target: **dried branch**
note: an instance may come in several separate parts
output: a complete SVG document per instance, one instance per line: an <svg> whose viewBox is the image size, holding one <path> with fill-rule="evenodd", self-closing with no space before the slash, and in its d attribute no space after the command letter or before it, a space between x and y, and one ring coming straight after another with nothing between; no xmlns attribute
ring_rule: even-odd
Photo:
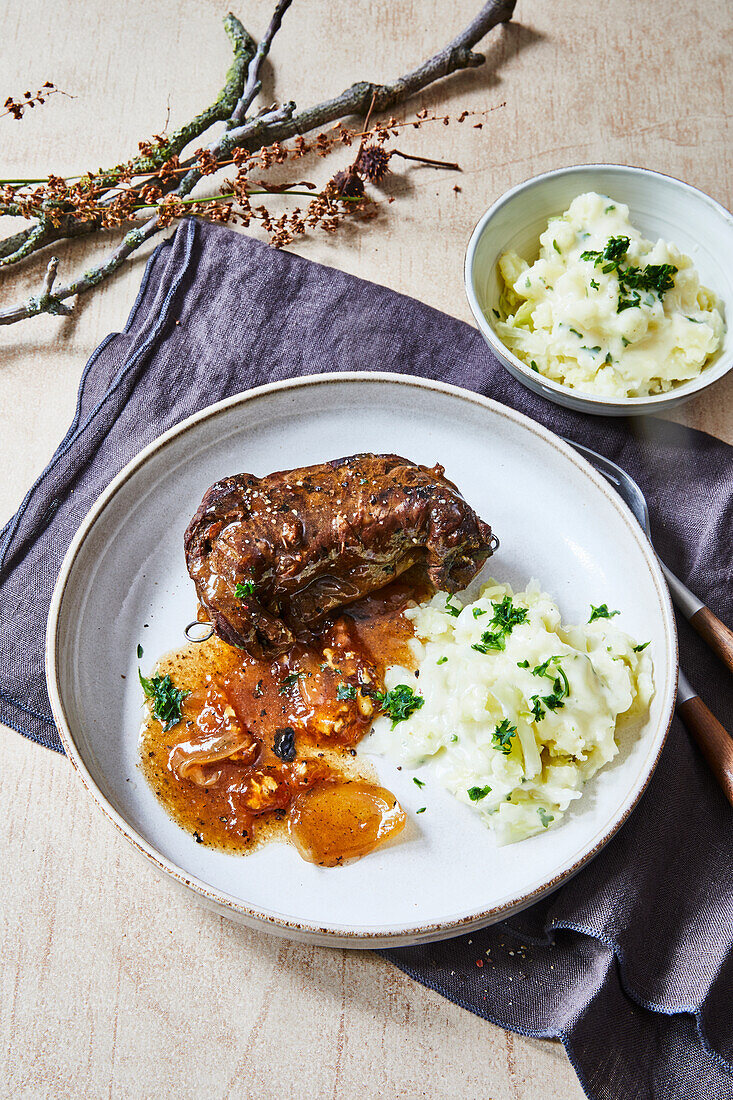
<svg viewBox="0 0 733 1100"><path fill-rule="evenodd" d="M270 47L274 37L281 25L284 14L291 5L292 0L279 0L265 34L257 47L249 67L246 84L228 122L227 129L233 129L243 122L252 103L261 89L259 74L263 62L269 53Z"/></svg>
<svg viewBox="0 0 733 1100"><path fill-rule="evenodd" d="M249 67L258 49L257 44L236 16L229 12L224 20L224 28L233 48L233 58L226 76L224 85L213 103L159 144L132 162L132 171L146 174L157 171L171 156L178 154L188 145L203 134L216 122L229 120L235 112L243 94ZM60 218L58 226L54 226L42 217L43 227L33 226L0 242L0 267L15 263L42 247L59 240L93 232L100 228L100 220L94 219L80 224L71 215ZM96 179L97 184L103 188L113 187L121 177L122 165L101 173ZM4 206L0 213L16 215L21 212Z"/></svg>
<svg viewBox="0 0 733 1100"><path fill-rule="evenodd" d="M131 254L162 229L160 211L142 225L128 232L121 243L102 263L86 272L80 279L58 289L53 295L41 294L14 308L0 313L0 325L11 324L28 317L44 313L68 313L70 308L63 306L64 299L84 293L98 285L116 271ZM278 123L282 116L292 112L294 105L288 104L242 127L243 132L249 130L255 135L269 122ZM201 172L195 168L186 175L174 194L180 198L189 193L201 177ZM208 149L214 154L219 142L214 142ZM248 136L244 132L243 141Z"/></svg>
<svg viewBox="0 0 733 1100"><path fill-rule="evenodd" d="M14 313L19 314L6 323L12 323L12 320L18 320L36 313L48 313L56 315L67 315L71 313L72 309L51 292L57 275L58 257L52 257L47 267L42 286L41 294L31 299L23 307L19 307L14 311L8 311L10 316Z"/></svg>
<svg viewBox="0 0 733 1100"><path fill-rule="evenodd" d="M369 110L385 111L436 81L456 71L481 65L486 59L471 48L494 27L511 19L516 0L488 0L472 22L445 47L411 72L387 84L356 83L337 96L318 105L298 112L294 103L268 109L251 120L245 121L245 116L260 87L259 70L292 0L278 0L271 22L260 44L253 51L251 39L235 16L228 16L230 38L232 27L240 28L242 44L228 77L227 86L238 57L247 75L236 102L229 107L226 131L208 146L207 153L218 162L228 161L235 149L251 152L308 132L349 115L364 115ZM50 293L50 289L20 305L0 313L0 324L9 324L34 315L67 311L63 304L66 299L90 290L116 271L128 256L167 225L164 199L155 215L142 225L128 232L121 243L104 261L77 280ZM167 198L178 200L189 194L204 174L200 157ZM28 242L22 233L0 244L0 263L15 256ZM33 251L49 240L40 232L27 251ZM179 135L184 131L177 131L167 144Z"/></svg>

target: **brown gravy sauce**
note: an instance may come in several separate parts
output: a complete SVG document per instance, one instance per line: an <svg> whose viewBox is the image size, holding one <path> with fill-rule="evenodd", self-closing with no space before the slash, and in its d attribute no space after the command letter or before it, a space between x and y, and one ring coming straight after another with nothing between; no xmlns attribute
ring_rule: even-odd
<svg viewBox="0 0 733 1100"><path fill-rule="evenodd" d="M379 709L372 694L382 690L385 667L394 663L415 667L409 644L414 631L402 613L409 603L427 595L402 579L341 610L338 616L327 622L319 637L302 638L287 654L274 660L256 659L214 637L204 643L192 643L163 657L156 665L155 676L169 674L176 687L189 692L183 704L181 721L166 732L148 706L140 737L141 768L157 796L171 816L200 843L242 854L272 839L292 841L306 860L329 867L366 854L402 829L406 817L393 794L378 785L372 769L356 756L355 746L367 734Z"/></svg>

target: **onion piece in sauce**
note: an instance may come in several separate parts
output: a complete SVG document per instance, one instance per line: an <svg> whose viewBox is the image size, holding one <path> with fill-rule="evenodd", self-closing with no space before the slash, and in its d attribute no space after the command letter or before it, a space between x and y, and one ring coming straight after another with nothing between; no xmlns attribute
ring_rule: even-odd
<svg viewBox="0 0 733 1100"><path fill-rule="evenodd" d="M288 819L289 833L303 859L323 867L332 867L367 854L403 829L407 816L393 794L384 788L362 781L320 783L299 795L292 803Z"/></svg>
<svg viewBox="0 0 733 1100"><path fill-rule="evenodd" d="M222 775L220 769L204 770L206 765L233 758L244 763L252 764L259 753L259 743L238 720L234 710L227 698L216 685L211 684L204 705L197 716L195 726L200 733L186 741L180 742L171 749L168 760L169 767L177 778L187 780L199 786L207 787L216 784Z"/></svg>

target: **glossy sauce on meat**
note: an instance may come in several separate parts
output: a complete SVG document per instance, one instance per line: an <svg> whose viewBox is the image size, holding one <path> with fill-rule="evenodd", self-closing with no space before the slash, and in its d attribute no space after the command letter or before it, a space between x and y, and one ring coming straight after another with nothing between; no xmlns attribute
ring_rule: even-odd
<svg viewBox="0 0 733 1100"><path fill-rule="evenodd" d="M358 454L311 466L275 472L261 478L245 473L229 476L209 488L183 536L186 563L200 602L219 637L257 657L287 653L303 628L319 631L325 620L411 570L436 588L450 592L465 589L498 544L490 526L477 515L437 463L431 469L396 455Z"/></svg>
<svg viewBox="0 0 733 1100"><path fill-rule="evenodd" d="M406 817L393 795L377 784L372 770L357 755L354 747L369 730L378 708L374 695L383 689L383 671L389 663L414 664L408 645L413 630L401 612L418 593L411 584L399 581L351 605L335 621L327 622L320 637L302 636L287 653L274 659L254 657L213 637L205 643L191 644L159 661L155 674L169 674L176 687L190 692L182 706L182 720L165 733L161 723L148 713L141 732L141 761L145 775L167 810L199 843L243 853L271 838L292 840L304 858L328 867L365 854L402 829Z"/></svg>

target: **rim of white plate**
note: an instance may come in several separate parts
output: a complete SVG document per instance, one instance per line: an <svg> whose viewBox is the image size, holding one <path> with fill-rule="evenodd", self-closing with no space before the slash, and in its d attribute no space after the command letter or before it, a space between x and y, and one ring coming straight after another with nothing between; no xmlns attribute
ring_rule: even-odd
<svg viewBox="0 0 733 1100"><path fill-rule="evenodd" d="M283 380L247 390L201 410L159 436L126 465L101 494L78 529L65 556L53 593L47 623L45 666L51 709L65 752L94 802L131 844L157 868L219 910L229 911L234 919L281 936L313 940L334 946L368 948L423 942L458 935L493 922L527 907L573 875L601 850L631 814L655 770L671 724L677 683L677 638L671 602L656 555L631 512L605 480L570 445L528 417L479 394L443 382L395 373L367 372L337 372ZM416 387L462 399L513 421L538 436L566 457L587 476L620 513L638 543L654 581L663 617L668 675L662 688L663 708L645 763L614 822L581 847L569 866L549 880L542 879L510 902L448 921L377 929L358 929L342 925L317 925L286 918L279 914L248 905L192 875L167 858L140 836L100 791L79 750L64 707L58 660L61 644L59 625L63 599L80 547L113 498L147 460L177 438L225 410L257 399L264 394L307 386L365 383Z"/></svg>

